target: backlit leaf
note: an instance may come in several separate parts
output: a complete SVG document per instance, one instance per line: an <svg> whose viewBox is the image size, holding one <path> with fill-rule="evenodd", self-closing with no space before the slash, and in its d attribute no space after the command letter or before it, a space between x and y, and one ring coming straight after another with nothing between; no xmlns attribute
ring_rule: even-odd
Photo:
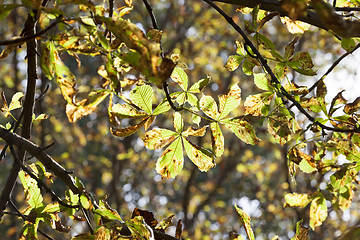
<svg viewBox="0 0 360 240"><path fill-rule="evenodd" d="M148 122L149 117L146 117L139 123L132 126L127 127L125 128L115 127L111 127L110 130L113 135L119 137L126 137L131 135L138 131L144 124Z"/></svg>
<svg viewBox="0 0 360 240"><path fill-rule="evenodd" d="M181 133L183 129L184 125L184 124L181 114L179 112L175 112L173 115L174 118L173 123L174 126L176 131L179 133Z"/></svg>
<svg viewBox="0 0 360 240"><path fill-rule="evenodd" d="M333 138L327 142L326 146L329 148L334 148L338 150L339 152L345 156L346 156L346 159L350 161L359 162L360 160L360 154L357 148L353 142L349 140L343 139Z"/></svg>
<svg viewBox="0 0 360 240"><path fill-rule="evenodd" d="M322 225L322 223L327 217L327 208L325 200L325 199L320 192L317 197L313 199L312 203L311 201L310 212L310 224L309 222L310 227L314 230L316 226L318 226Z"/></svg>
<svg viewBox="0 0 360 240"><path fill-rule="evenodd" d="M352 38L342 38L341 41L341 47L347 51L348 52L352 51L355 48L356 44L354 39Z"/></svg>
<svg viewBox="0 0 360 240"><path fill-rule="evenodd" d="M171 79L177 83L178 83L182 90L187 91L188 85L188 77L184 70L183 69L179 67L175 67L171 75Z"/></svg>
<svg viewBox="0 0 360 240"><path fill-rule="evenodd" d="M219 98L219 113L217 120L224 118L226 116L235 108L240 104L241 98L240 99L241 90L237 84L233 84L227 94L220 95L218 98Z"/></svg>
<svg viewBox="0 0 360 240"><path fill-rule="evenodd" d="M111 113L118 117L123 118L142 118L147 116L149 115L145 112L136 110L127 104L114 104L116 105L112 106Z"/></svg>
<svg viewBox="0 0 360 240"><path fill-rule="evenodd" d="M18 92L13 95L12 98L10 105L8 107L4 92L1 92L0 91L3 102L2 106L0 110L3 112L5 112L4 116L6 117L10 116L10 111L20 108L22 105L21 106L21 101L24 96L25 95L21 92Z"/></svg>
<svg viewBox="0 0 360 240"><path fill-rule="evenodd" d="M209 126L205 125L204 127L197 129L198 128L189 127L184 131L182 132L182 136L186 137L191 136L195 136L202 137L204 136L206 132L206 128Z"/></svg>
<svg viewBox="0 0 360 240"><path fill-rule="evenodd" d="M144 144L148 149L153 150L159 149L167 145L173 141L178 134L178 133L165 129L156 128L147 132L146 133L144 139L143 137Z"/></svg>
<svg viewBox="0 0 360 240"><path fill-rule="evenodd" d="M308 30L310 30L309 29L311 25L301 21L294 21L289 18L285 16L284 17L280 17L282 23L285 24L289 32L293 34L297 34L299 33L301 34Z"/></svg>
<svg viewBox="0 0 360 240"><path fill-rule="evenodd" d="M210 96L203 95L201 98L200 103L200 107L201 109L205 114L213 119L218 119L219 114L218 112L218 108L216 103L214 99Z"/></svg>
<svg viewBox="0 0 360 240"><path fill-rule="evenodd" d="M214 155L208 150L196 145L196 144L189 142L187 139L183 138L184 147L188 157L198 168L201 171L207 171L211 168L215 167Z"/></svg>
<svg viewBox="0 0 360 240"><path fill-rule="evenodd" d="M181 139L179 136L178 138L174 140L157 161L156 166L156 171L164 178L170 179L175 177L175 176L179 174L183 167L183 151Z"/></svg>
<svg viewBox="0 0 360 240"><path fill-rule="evenodd" d="M195 93L200 93L203 89L209 82L210 81L210 77L208 77L203 79L202 79L193 84L189 89L188 92Z"/></svg>
<svg viewBox="0 0 360 240"><path fill-rule="evenodd" d="M88 98L78 102L76 104L72 104L68 103L66 107L66 113L69 120L69 121L73 123L85 116L86 116L93 112L96 108L110 93L109 91L100 91L98 92L94 92L90 93Z"/></svg>
<svg viewBox="0 0 360 240"><path fill-rule="evenodd" d="M255 240L255 237L250 224L250 220L251 220L248 214L240 208L235 204L235 209L237 212L238 217L241 223L244 227L249 240Z"/></svg>
<svg viewBox="0 0 360 240"><path fill-rule="evenodd" d="M285 203L284 207L289 207L287 206L294 207L304 207L308 205L311 201L313 198L311 195L305 194L291 193L289 193L285 195L285 199L286 203Z"/></svg>
<svg viewBox="0 0 360 240"><path fill-rule="evenodd" d="M252 145L257 144L260 140L255 134L255 132L251 124L244 120L238 119L227 119L220 122L224 124L231 131L240 139L244 142Z"/></svg>
<svg viewBox="0 0 360 240"><path fill-rule="evenodd" d="M111 208L108 203L103 200L101 200L100 199L98 208L94 210L94 214L97 215L101 215L99 216L103 217L107 219L116 220L122 221L122 220L119 214L116 210Z"/></svg>
<svg viewBox="0 0 360 240"><path fill-rule="evenodd" d="M325 84L323 80L322 79L318 82L317 87L316 96L319 104L320 104L322 110L326 115L327 113L325 102L325 97L327 93L327 89Z"/></svg>
<svg viewBox="0 0 360 240"><path fill-rule="evenodd" d="M152 112L152 101L154 93L153 90L150 85L141 85L143 86L138 86L131 91L130 96L131 101L137 106L149 114L153 113Z"/></svg>
<svg viewBox="0 0 360 240"><path fill-rule="evenodd" d="M244 57L243 56L235 55L231 55L227 60L226 64L224 66L227 70L232 71L236 70L244 59Z"/></svg>
<svg viewBox="0 0 360 240"><path fill-rule="evenodd" d="M214 152L216 157L221 157L224 151L224 137L220 128L219 124L215 122L212 122L210 125L211 130L212 148L213 152Z"/></svg>
<svg viewBox="0 0 360 240"><path fill-rule="evenodd" d="M270 83L265 75L265 73L261 73L257 74L254 74L254 82L257 87L263 90L267 90L268 91L272 89L272 87Z"/></svg>
<svg viewBox="0 0 360 240"><path fill-rule="evenodd" d="M256 116L260 116L262 115L262 111L261 110L265 105L269 105L273 96L273 93L269 92L265 92L267 93L255 94L257 95L251 95L247 97L244 103L245 110L245 114L250 115Z"/></svg>
<svg viewBox="0 0 360 240"><path fill-rule="evenodd" d="M171 108L170 104L169 103L166 98L154 109L153 114L154 115L158 115L166 112L170 110Z"/></svg>

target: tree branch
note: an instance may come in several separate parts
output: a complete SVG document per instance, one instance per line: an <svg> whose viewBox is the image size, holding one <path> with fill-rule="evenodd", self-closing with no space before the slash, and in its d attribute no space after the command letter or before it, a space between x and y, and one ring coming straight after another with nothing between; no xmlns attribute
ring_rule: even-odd
<svg viewBox="0 0 360 240"><path fill-rule="evenodd" d="M214 1L226 3L231 4L238 5L246 7L253 8L258 4L260 9L272 12L279 12L280 16L288 16L288 14L280 5L280 1L276 0L214 0ZM300 17L298 20L309 24L325 30L329 30L322 21L317 13L311 10L309 10L308 9L306 17Z"/></svg>
<svg viewBox="0 0 360 240"><path fill-rule="evenodd" d="M40 161L45 167L51 171L60 179L76 194L80 194L81 190L75 186L75 182L72 176L68 174L66 170L46 153L40 147L36 145L30 141L14 133L0 127L0 138L4 139L9 145L14 145L32 155Z"/></svg>
<svg viewBox="0 0 360 240"><path fill-rule="evenodd" d="M270 67L267 62L247 36L243 30L234 22L232 18L227 15L226 13L210 0L203 0L211 6L222 15L235 30L241 35L244 40L244 44L250 47L265 70L269 74L271 78L271 82L272 82L280 86L279 88L279 92L284 95L287 99L291 101L300 112L305 115L307 119L311 121L313 124L317 125L323 129L323 130L327 130L336 132L351 133L355 132L360 134L360 128L357 127L352 129L345 129L330 127L323 124L319 122L313 117L302 107L300 103L296 101L292 95L287 92L275 75Z"/></svg>

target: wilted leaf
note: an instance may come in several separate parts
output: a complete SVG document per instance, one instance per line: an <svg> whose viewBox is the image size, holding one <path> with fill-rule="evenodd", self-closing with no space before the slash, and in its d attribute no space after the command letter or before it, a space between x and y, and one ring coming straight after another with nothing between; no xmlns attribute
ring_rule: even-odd
<svg viewBox="0 0 360 240"><path fill-rule="evenodd" d="M244 120L238 119L227 119L220 122L222 123L240 139L244 142L252 145L257 144L260 140L255 134L255 132L251 124Z"/></svg>
<svg viewBox="0 0 360 240"><path fill-rule="evenodd" d="M255 240L255 237L252 230L250 223L250 218L248 214L244 211L241 209L235 204L235 210L237 211L238 217L241 223L244 227L249 240Z"/></svg>
<svg viewBox="0 0 360 240"><path fill-rule="evenodd" d="M170 227L174 225L172 222L172 221L175 216L176 215L170 215L170 216L161 220L156 228L158 230L161 232L165 232L165 230L166 230Z"/></svg>
<svg viewBox="0 0 360 240"><path fill-rule="evenodd" d="M152 228L155 228L157 226L158 222L155 218L153 213L149 211L145 210L140 210L142 209L135 208L133 211L131 218L133 218L137 216L141 216L143 217L145 222Z"/></svg>
<svg viewBox="0 0 360 240"><path fill-rule="evenodd" d="M146 124L150 117L146 117L139 123L132 126L126 127L127 128L115 127L111 127L110 130L113 135L119 137L126 137L131 135L138 131L140 128Z"/></svg>
<svg viewBox="0 0 360 240"><path fill-rule="evenodd" d="M184 125L182 117L180 113L179 112L175 112L173 115L174 118L173 123L174 126L176 131L179 133L181 133L183 129Z"/></svg>
<svg viewBox="0 0 360 240"><path fill-rule="evenodd" d="M235 55L230 55L228 59L227 60L226 64L224 66L227 70L232 71L236 70L241 63L244 59L244 57L243 56Z"/></svg>
<svg viewBox="0 0 360 240"><path fill-rule="evenodd" d="M151 82L157 85L158 88L162 88L162 83L169 78L175 66L171 59L161 57L161 51L160 44L147 38L140 28L139 28L134 24L121 18L113 19L114 18L99 17L99 19L105 23L107 28L121 41L125 43L128 48L135 50L135 52L121 53L119 55L123 60L127 62L135 69L139 71Z"/></svg>
<svg viewBox="0 0 360 240"><path fill-rule="evenodd" d="M1 91L0 93L2 98L3 103L2 103L0 111L5 112L4 116L7 117L11 115L10 111L20 108L22 105L21 106L21 101L24 96L25 95L21 92L19 92L15 93L12 97L12 100L9 106L8 107L4 92Z"/></svg>
<svg viewBox="0 0 360 240"><path fill-rule="evenodd" d="M309 29L311 25L300 21L294 21L289 18L285 16L286 17L280 17L282 23L285 24L285 25L290 33L295 34L302 34Z"/></svg>
<svg viewBox="0 0 360 240"><path fill-rule="evenodd" d="M309 222L310 227L314 230L316 226L318 226L322 225L322 223L327 217L327 208L325 200L325 199L320 192L317 197L313 199L312 203L311 201L310 212L310 224Z"/></svg>
<svg viewBox="0 0 360 240"><path fill-rule="evenodd" d="M340 190L344 187L349 187L354 180L355 180L357 173L358 172L354 169L343 167L335 173L330 177L330 182L334 189Z"/></svg>
<svg viewBox="0 0 360 240"><path fill-rule="evenodd" d="M326 115L327 113L325 99L325 97L327 93L327 89L325 84L323 80L321 79L318 83L317 85L316 96L319 104L322 109L322 110Z"/></svg>
<svg viewBox="0 0 360 240"><path fill-rule="evenodd" d="M182 132L182 136L186 137L191 136L197 136L202 137L204 136L206 132L206 128L209 126L206 125L201 128L197 129L192 127L188 127L185 131Z"/></svg>
<svg viewBox="0 0 360 240"><path fill-rule="evenodd" d="M203 95L201 98L200 103L200 107L201 109L205 114L213 119L218 119L219 114L218 112L218 108L216 103L214 99L210 96Z"/></svg>
<svg viewBox="0 0 360 240"><path fill-rule="evenodd" d="M265 92L267 93L255 94L257 95L251 95L247 97L244 103L245 110L245 114L248 115L256 116L260 116L262 115L262 111L261 110L263 106L268 105L269 105L273 96L273 93L269 92Z"/></svg>
<svg viewBox="0 0 360 240"><path fill-rule="evenodd" d="M284 207L304 207L308 205L311 201L313 198L311 195L305 194L291 193L289 193L285 195L285 199L286 203L285 203Z"/></svg>
<svg viewBox="0 0 360 240"><path fill-rule="evenodd" d="M228 93L219 96L219 114L216 120L219 120L225 117L226 116L235 108L240 104L241 98L240 99L241 90L237 84L234 84L230 89Z"/></svg>
<svg viewBox="0 0 360 240"><path fill-rule="evenodd" d="M109 91L100 91L96 92L93 92L89 94L89 98L83 100L76 103L68 103L66 107L66 113L69 120L69 121L73 123L85 116L86 116L93 112L96 108L110 93Z"/></svg>
<svg viewBox="0 0 360 240"><path fill-rule="evenodd" d="M357 148L353 142L349 140L343 139L333 138L327 142L326 147L329 148L334 148L338 150L339 152L345 156L347 160L355 162L359 162L360 160L360 154Z"/></svg>
<svg viewBox="0 0 360 240"><path fill-rule="evenodd" d="M287 64L293 69L298 72L304 75L311 76L316 75L316 71L315 71L312 69L314 65L311 57L309 53L307 52L300 52L288 60Z"/></svg>
<svg viewBox="0 0 360 240"><path fill-rule="evenodd" d="M298 42L299 38L300 37L296 36L293 41L290 42L285 48L285 58L286 60L290 59L293 55L295 50L295 44Z"/></svg>
<svg viewBox="0 0 360 240"><path fill-rule="evenodd" d="M297 95L301 95L309 93L309 91L307 87L305 86L299 86L296 84L292 82L289 84L284 85L285 90L286 90L292 94Z"/></svg>
<svg viewBox="0 0 360 240"><path fill-rule="evenodd" d="M309 228L304 226L303 226L302 222L303 224L303 219L301 219L301 220L297 222L296 227L296 233L294 237L290 239L293 240L309 240L308 231L309 233Z"/></svg>
<svg viewBox="0 0 360 240"><path fill-rule="evenodd" d="M175 177L175 176L179 174L183 167L183 153L182 142L180 137L179 137L173 141L169 147L165 150L161 156L157 161L156 166L156 171L164 178L170 179Z"/></svg>
<svg viewBox="0 0 360 240"><path fill-rule="evenodd" d="M322 110L317 98L315 97L311 97L310 99L308 98L301 98L299 102L300 103L302 107L317 113L321 111Z"/></svg>
<svg viewBox="0 0 360 240"><path fill-rule="evenodd" d="M212 148L213 152L214 152L216 157L221 157L224 151L224 137L221 131L219 124L215 122L213 122L210 124L211 130Z"/></svg>
<svg viewBox="0 0 360 240"><path fill-rule="evenodd" d="M352 114L356 112L360 109L360 97L357 97L354 101L354 102L346 104L344 110L345 113L348 114Z"/></svg>
<svg viewBox="0 0 360 240"><path fill-rule="evenodd" d="M346 90L343 90L339 92L332 100L328 115L331 116L332 116L332 115L337 109L338 108L334 109L334 105L335 106L339 104L346 104L347 102L347 100L342 96L342 92Z"/></svg>
<svg viewBox="0 0 360 240"><path fill-rule="evenodd" d="M339 208L343 211L347 210L351 205L354 195L353 186L351 186L346 188L346 191L341 192L341 194L339 196Z"/></svg>
<svg viewBox="0 0 360 240"><path fill-rule="evenodd" d="M118 117L123 118L143 118L150 115L147 113L143 111L139 111L133 108L127 104L115 104L111 109L111 113Z"/></svg>
<svg viewBox="0 0 360 240"><path fill-rule="evenodd" d="M268 130L271 135L275 138L276 142L277 142L282 145L291 140L291 134L292 134L291 130L292 128L291 123L288 118L284 115L279 113L274 113L270 118L269 116L268 125Z"/></svg>
<svg viewBox="0 0 360 240"><path fill-rule="evenodd" d="M185 150L190 160L197 166L200 171L207 171L211 168L215 167L214 155L210 151L203 148L195 144L188 141L187 139L183 138L183 142Z"/></svg>
<svg viewBox="0 0 360 240"><path fill-rule="evenodd" d="M8 45L4 48L0 54L0 60L6 59L16 48L24 43L25 42L21 42L19 43ZM14 40L19 39L22 37L14 36L16 37L13 37L9 40Z"/></svg>
<svg viewBox="0 0 360 240"><path fill-rule="evenodd" d="M178 134L175 132L166 129L162 129L158 128L146 132L144 139L143 137L144 144L148 149L153 150L159 149L167 145L173 141Z"/></svg>

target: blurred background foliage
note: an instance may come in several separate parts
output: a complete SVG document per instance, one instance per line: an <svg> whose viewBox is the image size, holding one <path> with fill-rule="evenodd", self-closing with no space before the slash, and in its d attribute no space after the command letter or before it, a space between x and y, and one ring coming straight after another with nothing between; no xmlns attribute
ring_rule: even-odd
<svg viewBox="0 0 360 240"><path fill-rule="evenodd" d="M309 193L320 187L323 182L329 180L329 176L316 173L310 175L297 171L295 182L290 179L288 171L288 162L286 156L289 145L279 146L261 125L255 131L262 142L255 146L246 145L230 132L224 130L225 144L225 154L216 160L217 167L205 173L200 172L192 162L186 158L183 171L173 180L162 179L155 171L156 160L162 151L150 151L145 148L141 139L144 134L144 130L126 138L115 138L109 131L108 111L105 103L101 104L95 112L73 124L69 122L65 114L65 102L56 83L48 80L42 75L38 81L38 95L49 84L50 88L45 97L36 103L36 114L45 113L50 115L49 120L34 123L31 140L43 147L55 142L54 146L45 151L68 170L72 170L84 183L87 190L98 196L108 195L109 204L119 212L123 219L129 220L134 207L154 212L156 218L161 219L174 214L175 220L182 219L184 226L183 237L194 239L226 239L231 230L244 234L234 210L235 203L250 215L256 239L270 239L277 234L282 239L289 239L294 236L296 222L303 218L307 225L309 208L284 208L283 195L290 192ZM187 73L191 83L211 75L211 81L205 93L214 97L226 92L231 83L237 82L242 90L242 101L250 94L259 92L251 77L244 75L240 69L230 73L223 67L229 55L235 53L235 39L241 38L221 16L202 1L178 1L150 0L160 28L164 31L162 43L163 50L180 54L180 63L186 64L189 69ZM326 71L326 67L344 52L341 48L339 41L329 34L316 28L312 28L301 36L295 51L308 50L315 60L319 75ZM24 91L26 81L25 48L19 48L0 64L0 87L9 100L15 92ZM359 193L355 192L352 206L344 213L339 210L330 210L329 217L321 226L310 232L310 239L334 239L349 227L360 223L359 212ZM77 68L77 62L70 56L64 53L60 56L75 74L81 86L80 92L90 92L90 86L101 86L101 79L96 70L105 62L101 57L81 57L81 67ZM278 51L284 52L284 47L296 36L289 33L277 16L262 28L260 32L272 40ZM26 9L16 8L0 25L0 39L7 39L20 34L27 16ZM134 1L134 9L126 17L145 31L152 27L147 10L141 1ZM15 216L5 215L0 226L0 233L10 239L15 239L19 231L21 222ZM233 18L241 27L245 19L249 20L252 16L236 11L237 6L226 4L218 5ZM73 227L68 235L54 236L55 239L64 239L86 230L86 225L69 220L63 224ZM154 125L159 127L166 126L172 129L172 118L170 114L157 118ZM0 175L6 176L12 164L12 157L6 157L0 163ZM298 73L292 72L288 76L289 80L301 85L311 86L312 81L305 81ZM23 191L19 183L12 196L14 202L19 206L23 199ZM204 137L196 139L198 144L211 149L210 133ZM62 195L65 189L54 183L55 192ZM115 1L115 9L125 6L123 1ZM239 115L245 110L241 107L234 112L233 116ZM170 82L170 91L176 91L177 84ZM64 12L75 11L70 4ZM4 4L21 2L4 0ZM0 177L1 187L6 178ZM20 111L14 111L14 116L18 117ZM160 90L154 89L158 95L163 94ZM42 45L40 40L38 46L40 50ZM101 4L102 0L92 1ZM130 122L123 121L124 126Z"/></svg>

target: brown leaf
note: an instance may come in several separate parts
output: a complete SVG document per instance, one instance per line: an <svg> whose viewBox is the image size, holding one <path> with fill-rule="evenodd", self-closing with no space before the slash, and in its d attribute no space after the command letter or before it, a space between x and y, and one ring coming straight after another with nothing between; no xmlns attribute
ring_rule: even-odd
<svg viewBox="0 0 360 240"><path fill-rule="evenodd" d="M360 97L357 97L354 101L354 102L346 104L344 110L345 113L348 114L352 114L356 112L360 109Z"/></svg>
<svg viewBox="0 0 360 240"><path fill-rule="evenodd" d="M142 209L135 208L133 211L131 219L132 219L137 216L142 216L147 224L152 228L154 229L158 223L158 222L155 218L153 213L149 211L145 210L140 210Z"/></svg>
<svg viewBox="0 0 360 240"><path fill-rule="evenodd" d="M280 6L287 12L289 17L294 21L295 21L300 18L298 17L303 17L306 15L307 9L307 4L306 0L281 0L280 2Z"/></svg>

